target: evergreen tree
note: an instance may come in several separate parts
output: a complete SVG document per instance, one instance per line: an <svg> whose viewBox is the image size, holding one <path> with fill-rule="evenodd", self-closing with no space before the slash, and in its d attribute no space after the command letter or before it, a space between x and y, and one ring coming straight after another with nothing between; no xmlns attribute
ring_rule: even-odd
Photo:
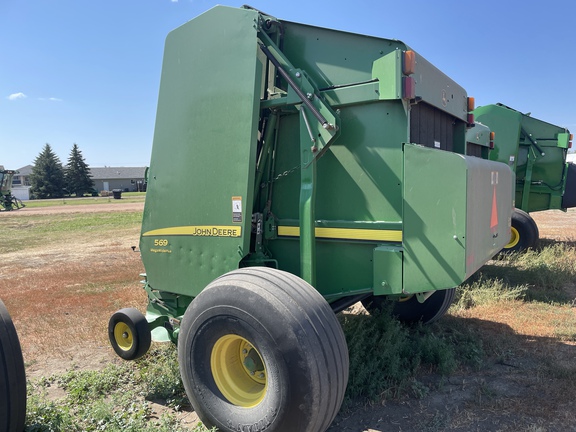
<svg viewBox="0 0 576 432"><path fill-rule="evenodd" d="M47 142L42 151L35 160L30 178L31 186L31 192L35 197L40 199L51 198L59 198L64 196L64 171L61 163L59 159L52 150L51 146Z"/></svg>
<svg viewBox="0 0 576 432"><path fill-rule="evenodd" d="M65 170L66 189L70 194L75 193L77 197L81 196L85 193L90 193L94 187L94 183L91 177L89 168L76 144L74 144L69 157Z"/></svg>

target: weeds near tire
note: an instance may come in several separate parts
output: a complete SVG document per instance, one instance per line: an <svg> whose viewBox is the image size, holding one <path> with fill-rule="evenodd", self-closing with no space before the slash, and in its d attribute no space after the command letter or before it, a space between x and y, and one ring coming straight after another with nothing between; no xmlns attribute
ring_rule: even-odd
<svg viewBox="0 0 576 432"><path fill-rule="evenodd" d="M427 326L418 325L407 327L391 316L391 309L376 315L360 314L342 314L341 321L348 344L350 359L350 374L346 396L345 406L354 400L363 399L373 402L394 398L406 395L422 396L427 393L415 378L419 373L435 372L446 376L461 366L479 367L483 357L483 350L479 338L465 332L461 332L440 323Z"/></svg>
<svg viewBox="0 0 576 432"><path fill-rule="evenodd" d="M53 376L29 383L26 426L25 432L71 431L158 432L182 432L190 430L182 427L176 415L168 411L158 416L152 409L151 401L156 401L177 411L185 400L185 394L177 372L178 368L175 346L154 347L148 355L140 361L109 366L102 371L71 371L59 376ZM51 398L49 390L52 386L64 391L64 396L58 399ZM205 432L208 430L199 424L191 432Z"/></svg>

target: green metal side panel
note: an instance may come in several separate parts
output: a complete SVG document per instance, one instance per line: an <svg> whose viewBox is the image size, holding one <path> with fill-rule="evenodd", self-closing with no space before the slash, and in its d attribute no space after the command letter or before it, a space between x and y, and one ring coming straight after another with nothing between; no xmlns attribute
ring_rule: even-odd
<svg viewBox="0 0 576 432"><path fill-rule="evenodd" d="M317 163L316 223L318 227L331 227L381 230L401 234L396 241L401 242L402 216L402 156L401 143L406 139L407 117L401 101L380 101L376 103L350 106L341 109L340 116L342 124L340 137ZM317 290L327 297L336 296L360 290L371 290L373 285L373 251L379 241L356 241L316 237L317 274ZM298 202L300 183L299 170L290 171L299 165L298 154L298 115L282 115L278 127L278 142L276 150L276 173L291 172L286 176L280 177L274 184L272 200L272 211L280 225L298 225ZM300 275L298 237L280 237L267 245L273 257L278 260L279 268Z"/></svg>
<svg viewBox="0 0 576 432"><path fill-rule="evenodd" d="M393 61L402 51L411 50L409 46L398 40L380 38L316 27L293 22L283 21L285 33L284 51L293 64L307 72L320 89L334 85L344 85L366 81L376 78L386 82L379 83L385 90L385 94L381 95L381 99L392 99L398 96L401 89L399 76L395 74L399 63ZM430 104L463 120L467 118L467 95L464 89L416 52L416 70L414 75L417 97ZM380 58L385 58L381 64Z"/></svg>
<svg viewBox="0 0 576 432"><path fill-rule="evenodd" d="M389 294L402 294L403 288L403 251L401 247L397 246L380 246L374 249L373 254L374 282L373 280L374 291L374 295Z"/></svg>
<svg viewBox="0 0 576 432"><path fill-rule="evenodd" d="M147 195L143 219L140 248L150 287L195 297L212 279L238 267L239 260L249 251L254 184L255 161L262 69L257 53L256 11L216 7L170 33L166 41Z"/></svg>
<svg viewBox="0 0 576 432"><path fill-rule="evenodd" d="M416 52L416 71L414 75L416 86L416 97L439 109L465 121L467 118L467 94L465 90L423 57Z"/></svg>
<svg viewBox="0 0 576 432"><path fill-rule="evenodd" d="M476 122L474 126L466 130L466 142L474 144L478 146L485 147L489 147L490 143L490 134L491 130L486 126L478 122Z"/></svg>
<svg viewBox="0 0 576 432"><path fill-rule="evenodd" d="M504 165L472 157L406 144L404 150L404 229L403 236L404 258L403 278L404 292L413 293L436 289L452 288L460 284L502 248L509 241L511 207L512 175L510 170Z"/></svg>
<svg viewBox="0 0 576 432"><path fill-rule="evenodd" d="M520 137L522 114L516 111L493 105L479 107L474 110L475 120L489 127L491 131L495 132L494 148L490 153L490 160L502 162L508 164L515 172L518 155L518 144Z"/></svg>
<svg viewBox="0 0 576 432"><path fill-rule="evenodd" d="M407 45L398 40L385 39L311 26L293 22L283 21L285 34L283 51L295 66L306 71L320 89L336 85L356 83L372 80L372 67L375 60L389 53L408 49Z"/></svg>

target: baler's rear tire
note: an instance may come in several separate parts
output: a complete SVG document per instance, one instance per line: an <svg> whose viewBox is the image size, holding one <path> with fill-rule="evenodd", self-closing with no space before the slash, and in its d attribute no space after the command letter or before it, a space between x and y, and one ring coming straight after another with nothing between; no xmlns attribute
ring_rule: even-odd
<svg viewBox="0 0 576 432"><path fill-rule="evenodd" d="M346 342L337 318L326 301L313 287L294 275L274 269L261 267L249 267L228 273L209 284L190 304L183 318L178 340L178 352L181 376L190 402L205 425L209 427L216 426L221 432L247 430L274 432L323 432L329 427L341 405L347 383L349 362Z"/></svg>
<svg viewBox="0 0 576 432"><path fill-rule="evenodd" d="M437 290L423 303L419 302L416 295L402 298L399 300L394 300L392 314L397 317L400 322L411 323L421 322L424 324L432 323L442 317L447 311L455 298L456 288L451 289ZM363 305L370 314L379 313L384 309L385 303L390 301L386 296L372 296L362 301Z"/></svg>
<svg viewBox="0 0 576 432"><path fill-rule="evenodd" d="M110 319L108 330L110 342L116 354L125 360L135 360L146 354L151 345L151 335L146 318L141 312L134 308L124 308L114 313Z"/></svg>
<svg viewBox="0 0 576 432"><path fill-rule="evenodd" d="M539 231L535 221L531 218L529 214L519 209L514 209L511 219L511 237L509 243L503 248L501 252L506 253L523 251L536 246L539 238Z"/></svg>
<svg viewBox="0 0 576 432"><path fill-rule="evenodd" d="M26 383L25 368L20 343L14 326L10 316L3 302L0 299L0 431L13 432L20 432L24 429L26 412Z"/></svg>

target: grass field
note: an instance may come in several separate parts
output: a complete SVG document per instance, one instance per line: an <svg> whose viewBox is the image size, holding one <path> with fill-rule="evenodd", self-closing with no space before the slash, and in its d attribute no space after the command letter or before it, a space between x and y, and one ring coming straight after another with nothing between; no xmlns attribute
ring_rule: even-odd
<svg viewBox="0 0 576 432"><path fill-rule="evenodd" d="M576 295L576 250L570 237L561 240L543 239L541 249L492 261L458 290L458 297L446 317L431 326L405 327L386 314L370 317L359 306L340 315L350 350L350 377L344 408L329 431L432 430L523 430L542 431L569 430L576 423L576 392L572 384L576 374L576 315L574 311ZM0 215L5 240L0 246L0 293L13 318L21 339L29 380L28 431L133 430L167 431L204 430L190 412L178 375L175 348L155 345L151 353L139 362L125 363L113 356L107 341L107 320L116 309L133 306L143 310L147 301L138 276L143 270L139 255L131 248L138 245L141 211L100 212L96 210L82 213L25 214Z"/></svg>

